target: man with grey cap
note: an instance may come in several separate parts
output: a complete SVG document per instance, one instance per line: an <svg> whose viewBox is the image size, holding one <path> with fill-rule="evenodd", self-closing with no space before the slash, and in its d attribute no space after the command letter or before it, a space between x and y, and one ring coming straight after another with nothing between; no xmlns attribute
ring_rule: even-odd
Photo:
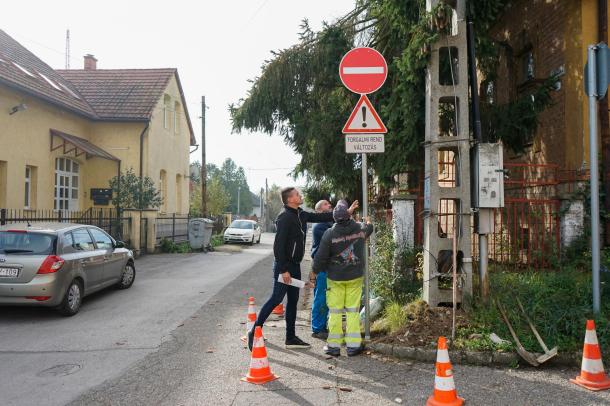
<svg viewBox="0 0 610 406"><path fill-rule="evenodd" d="M364 255L366 255L366 239L373 233L373 227L370 222L358 223L351 218L346 201L340 200L333 211L333 217L336 223L324 233L314 259L312 269L315 274L325 270L327 274L327 303L329 310L329 333L324 353L338 357L342 343L346 344L348 357L360 354L363 349L359 316L363 283L364 263ZM344 335L342 323L343 314L346 314L346 330Z"/></svg>

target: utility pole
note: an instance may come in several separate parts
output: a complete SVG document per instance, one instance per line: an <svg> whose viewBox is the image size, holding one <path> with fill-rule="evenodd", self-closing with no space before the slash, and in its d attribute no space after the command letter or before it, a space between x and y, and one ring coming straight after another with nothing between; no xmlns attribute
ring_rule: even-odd
<svg viewBox="0 0 610 406"><path fill-rule="evenodd" d="M264 218L264 190L261 186L260 193L259 201L260 203L260 216L261 220L260 221L262 222Z"/></svg>
<svg viewBox="0 0 610 406"><path fill-rule="evenodd" d="M237 214L239 217L240 213L240 196L241 186L238 186L237 204Z"/></svg>
<svg viewBox="0 0 610 406"><path fill-rule="evenodd" d="M268 210L267 205L269 197L268 196L268 180L266 177L265 182L265 219L264 228L267 233L269 231L268 226L269 221L268 216Z"/></svg>
<svg viewBox="0 0 610 406"><path fill-rule="evenodd" d="M201 172L201 194L202 192L201 207L202 217L207 217L207 179L206 156L206 140L205 123L206 107L205 96L202 96L202 111L201 115L202 125L202 134L201 149L202 153Z"/></svg>
<svg viewBox="0 0 610 406"><path fill-rule="evenodd" d="M601 151L602 163L602 171L601 182L604 193L604 209L606 213L610 213L610 120L609 113L608 96L606 95L598 101L598 110L600 137L602 149ZM607 0L598 0L598 43L608 43L608 7ZM604 218L602 226L602 234L604 238L602 246L610 246L610 218Z"/></svg>
<svg viewBox="0 0 610 406"><path fill-rule="evenodd" d="M589 118L590 152L589 156L590 164L590 191L591 231L592 279L593 312L597 315L600 311L600 239L599 206L598 151L597 145L598 127L597 107L598 89L597 81L598 77L596 55L597 46L591 44L588 48L587 72L588 76L588 83L586 83L588 89L589 105Z"/></svg>
<svg viewBox="0 0 610 406"><path fill-rule="evenodd" d="M71 30L67 29L66 34L65 54L65 69L70 69L70 31Z"/></svg>

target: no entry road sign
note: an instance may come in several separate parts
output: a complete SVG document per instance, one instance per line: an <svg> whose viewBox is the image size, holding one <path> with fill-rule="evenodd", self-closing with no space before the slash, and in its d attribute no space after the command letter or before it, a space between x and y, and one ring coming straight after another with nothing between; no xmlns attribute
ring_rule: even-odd
<svg viewBox="0 0 610 406"><path fill-rule="evenodd" d="M387 64L384 58L379 52L374 49L366 47L359 47L351 50L347 52L341 61L339 71L342 82L350 91L360 94L368 94L376 91L383 85L387 77Z"/></svg>

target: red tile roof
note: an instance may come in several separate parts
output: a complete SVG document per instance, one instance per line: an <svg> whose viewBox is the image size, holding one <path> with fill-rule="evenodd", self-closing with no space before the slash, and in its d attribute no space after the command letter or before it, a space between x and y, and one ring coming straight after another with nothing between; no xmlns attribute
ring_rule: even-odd
<svg viewBox="0 0 610 406"><path fill-rule="evenodd" d="M196 144L186 102L176 68L156 69L71 70L54 70L7 34L0 29L0 83L27 93L91 119L105 121L132 121L145 122L151 119L153 111L172 77L176 77L181 96L183 107L190 131L191 145Z"/></svg>
<svg viewBox="0 0 610 406"><path fill-rule="evenodd" d="M49 66L0 29L0 83L35 96L89 118L95 118L96 114L92 108L71 83L65 79ZM59 90L49 83L42 75L46 76L50 80L57 86ZM29 74L18 67L25 69Z"/></svg>

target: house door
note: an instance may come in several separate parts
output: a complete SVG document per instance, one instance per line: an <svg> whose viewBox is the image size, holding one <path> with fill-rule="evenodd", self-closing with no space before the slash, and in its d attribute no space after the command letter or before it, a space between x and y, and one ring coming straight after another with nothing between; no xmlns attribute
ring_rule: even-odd
<svg viewBox="0 0 610 406"><path fill-rule="evenodd" d="M54 206L55 210L68 211L75 211L79 209L79 163L67 158L56 158L55 179L55 202Z"/></svg>

